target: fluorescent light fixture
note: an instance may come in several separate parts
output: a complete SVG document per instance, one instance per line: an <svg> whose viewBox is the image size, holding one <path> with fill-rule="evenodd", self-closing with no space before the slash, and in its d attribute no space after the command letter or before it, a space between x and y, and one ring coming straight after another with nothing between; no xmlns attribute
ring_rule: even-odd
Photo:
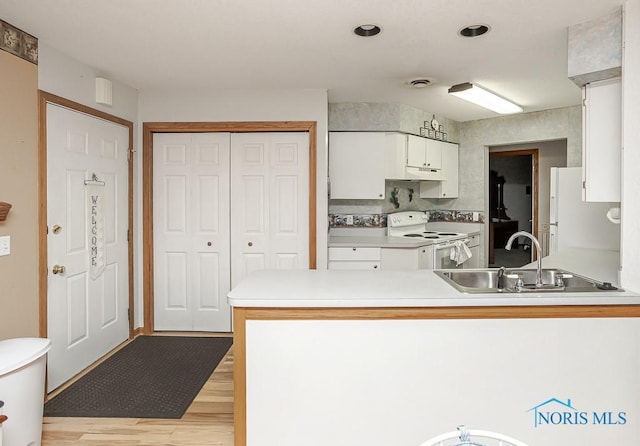
<svg viewBox="0 0 640 446"><path fill-rule="evenodd" d="M523 109L519 106L488 91L470 83L464 83L462 84L454 85L447 91L451 94L465 100L493 111L500 114L511 114L523 112Z"/></svg>

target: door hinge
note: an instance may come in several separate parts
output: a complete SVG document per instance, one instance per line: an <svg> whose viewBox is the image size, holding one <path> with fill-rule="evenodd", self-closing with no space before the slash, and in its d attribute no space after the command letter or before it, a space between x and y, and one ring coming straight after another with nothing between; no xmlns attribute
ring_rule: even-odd
<svg viewBox="0 0 640 446"><path fill-rule="evenodd" d="M128 308L127 313L128 321L132 320L131 319L131 312L130 308Z"/></svg>
<svg viewBox="0 0 640 446"><path fill-rule="evenodd" d="M131 241L130 240L130 231L131 230L127 229L127 242Z"/></svg>
<svg viewBox="0 0 640 446"><path fill-rule="evenodd" d="M586 181L583 180L582 184L582 188L585 189L586 189Z"/></svg>
<svg viewBox="0 0 640 446"><path fill-rule="evenodd" d="M130 161L131 161L133 153L137 152L134 149L130 148L127 151L127 160Z"/></svg>

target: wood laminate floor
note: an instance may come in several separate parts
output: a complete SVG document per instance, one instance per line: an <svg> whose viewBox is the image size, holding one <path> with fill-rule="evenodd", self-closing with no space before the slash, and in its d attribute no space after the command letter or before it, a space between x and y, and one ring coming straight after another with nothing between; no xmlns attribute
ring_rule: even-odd
<svg viewBox="0 0 640 446"><path fill-rule="evenodd" d="M177 420L163 419L79 418L69 418L45 417L43 421L43 446L89 445L94 446L110 445L121 446L156 446L163 445L208 446L215 445L232 446L234 437L233 416L233 346L222 360L212 375L192 403L183 417Z"/></svg>

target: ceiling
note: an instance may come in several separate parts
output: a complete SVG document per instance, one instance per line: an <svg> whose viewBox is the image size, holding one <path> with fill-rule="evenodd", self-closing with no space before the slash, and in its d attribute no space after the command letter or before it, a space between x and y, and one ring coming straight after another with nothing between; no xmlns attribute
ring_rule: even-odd
<svg viewBox="0 0 640 446"><path fill-rule="evenodd" d="M384 0L3 0L0 4L0 18L38 38L40 42L98 69L106 77L122 82L140 90L172 88L254 89L327 89L330 102L380 102L403 103L459 121L494 117L498 115L446 94L450 86L465 82L476 83L519 104L528 112L579 104L580 89L567 79L567 27L605 16L619 8L622 0ZM469 39L456 34L464 26L487 23L492 29L483 36ZM378 24L383 30L378 36L366 38L355 36L351 31L360 24ZM411 89L404 84L408 80L423 77L432 79L434 84L422 89Z"/></svg>

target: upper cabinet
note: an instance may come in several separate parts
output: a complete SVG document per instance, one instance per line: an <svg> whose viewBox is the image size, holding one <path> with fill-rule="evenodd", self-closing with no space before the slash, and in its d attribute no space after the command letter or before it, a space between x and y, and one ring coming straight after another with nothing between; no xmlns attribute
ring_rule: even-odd
<svg viewBox="0 0 640 446"><path fill-rule="evenodd" d="M588 83L583 89L583 200L593 202L619 202L621 185L621 153L622 149L621 134L621 78Z"/></svg>
<svg viewBox="0 0 640 446"><path fill-rule="evenodd" d="M440 173L442 177L442 181L422 181L420 184L420 198L454 198L458 197L458 180L459 160L458 145L451 143L439 141L433 141L439 144L441 156L441 168Z"/></svg>
<svg viewBox="0 0 640 446"><path fill-rule="evenodd" d="M329 132L329 161L330 199L385 199L385 180L412 180L416 181L429 180L436 182L446 180L438 194L448 197L455 197L458 193L458 145L450 143L398 132Z"/></svg>
<svg viewBox="0 0 640 446"><path fill-rule="evenodd" d="M413 135L407 135L407 160L406 165L409 167L413 167L421 169L440 170L442 166L442 157L440 141L427 139Z"/></svg>
<svg viewBox="0 0 640 446"><path fill-rule="evenodd" d="M329 161L330 199L384 199L385 195L385 132L329 132Z"/></svg>
<svg viewBox="0 0 640 446"><path fill-rule="evenodd" d="M386 164L385 175L387 179L396 180L440 180L442 177L440 172L442 164L441 141L433 140L409 134L397 133L388 133L386 137Z"/></svg>

